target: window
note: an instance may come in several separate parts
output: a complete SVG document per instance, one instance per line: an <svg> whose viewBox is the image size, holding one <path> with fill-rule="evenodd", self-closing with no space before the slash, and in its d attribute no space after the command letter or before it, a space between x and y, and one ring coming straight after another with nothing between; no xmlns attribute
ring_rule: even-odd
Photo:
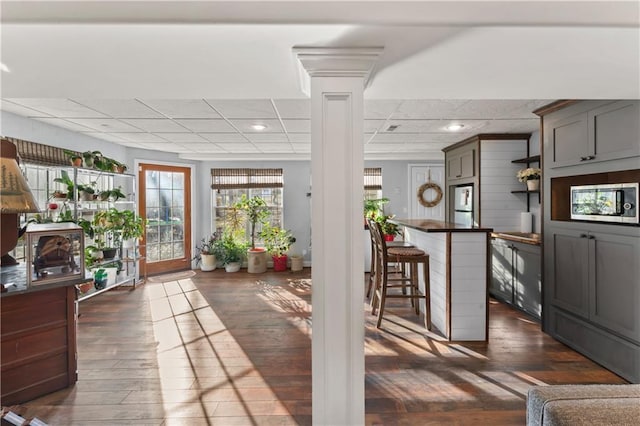
<svg viewBox="0 0 640 426"><path fill-rule="evenodd" d="M382 168L364 168L364 199L380 199L382 196Z"/></svg>
<svg viewBox="0 0 640 426"><path fill-rule="evenodd" d="M283 169L277 169L225 168L227 169L212 169L212 188L213 192L212 201L214 214L212 218L212 229L217 230L224 227L227 212L244 194L249 198L256 196L262 197L266 202L271 212L270 219L271 226L283 227ZM249 235L249 224L247 224L246 234ZM257 228L256 235L260 232L260 227Z"/></svg>

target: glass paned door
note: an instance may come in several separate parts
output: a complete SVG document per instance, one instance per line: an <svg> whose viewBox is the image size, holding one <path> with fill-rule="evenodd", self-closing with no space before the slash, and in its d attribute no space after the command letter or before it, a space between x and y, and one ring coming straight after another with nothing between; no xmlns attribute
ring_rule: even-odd
<svg viewBox="0 0 640 426"><path fill-rule="evenodd" d="M186 269L190 268L191 226L190 208L191 198L190 189L191 185L190 174L190 168L148 164L141 164L139 169L140 195L140 215L148 220L142 249L145 259L148 274L161 273Z"/></svg>

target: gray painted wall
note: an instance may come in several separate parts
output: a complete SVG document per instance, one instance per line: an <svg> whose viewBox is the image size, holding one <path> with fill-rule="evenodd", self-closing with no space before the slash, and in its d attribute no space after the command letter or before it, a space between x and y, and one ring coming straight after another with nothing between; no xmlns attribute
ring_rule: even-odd
<svg viewBox="0 0 640 426"><path fill-rule="evenodd" d="M193 237L194 244L203 237L211 233L211 219L212 215L211 200L212 194L210 169L218 167L282 167L284 174L284 224L286 228L291 229L297 240L292 249L293 253L305 254L305 261L311 260L311 199L307 195L310 191L311 161L248 161L240 162L190 161L179 158L177 154L126 147L10 113L2 111L0 133L6 136L78 151L99 150L105 155L126 163L133 172L136 162L157 162L194 167L192 179L194 183L192 218L194 224ZM383 195L391 200L385 207L385 213L406 217L408 210L408 165L414 161L365 161L365 167L383 167Z"/></svg>

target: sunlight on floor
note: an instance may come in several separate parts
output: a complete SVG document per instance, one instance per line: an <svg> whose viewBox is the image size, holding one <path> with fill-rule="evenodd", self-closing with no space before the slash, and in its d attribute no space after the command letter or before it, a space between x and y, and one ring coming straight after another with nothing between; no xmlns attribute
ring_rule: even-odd
<svg viewBox="0 0 640 426"><path fill-rule="evenodd" d="M247 355L190 279L163 283L149 283L147 287L154 333L157 345L158 374L160 378L162 405L168 417L182 417L173 419L177 425L187 417L224 417L233 416L248 417L253 424L252 416L275 415L285 416L289 414L285 406L279 402L277 397L262 378ZM176 390L176 383L188 384L189 390ZM269 293L275 301L284 299L276 297L279 292L274 289ZM237 386L244 381L250 381L251 386ZM247 403L246 396L251 393L251 401ZM300 308L309 309L300 302Z"/></svg>

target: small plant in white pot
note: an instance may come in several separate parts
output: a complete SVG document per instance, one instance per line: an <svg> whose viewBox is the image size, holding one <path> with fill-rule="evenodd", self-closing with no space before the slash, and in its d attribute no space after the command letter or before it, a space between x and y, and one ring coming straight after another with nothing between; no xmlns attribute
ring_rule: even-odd
<svg viewBox="0 0 640 426"><path fill-rule="evenodd" d="M219 235L217 232L206 238L202 238L200 244L195 245L196 253L193 259L196 261L196 267L199 263L202 271L212 271L216 269L217 262L217 258L215 254L215 247L216 243L219 239Z"/></svg>
<svg viewBox="0 0 640 426"><path fill-rule="evenodd" d="M214 247L214 253L224 266L227 272L238 272L247 254L247 244L236 238L232 232L225 232L220 239L215 242Z"/></svg>

